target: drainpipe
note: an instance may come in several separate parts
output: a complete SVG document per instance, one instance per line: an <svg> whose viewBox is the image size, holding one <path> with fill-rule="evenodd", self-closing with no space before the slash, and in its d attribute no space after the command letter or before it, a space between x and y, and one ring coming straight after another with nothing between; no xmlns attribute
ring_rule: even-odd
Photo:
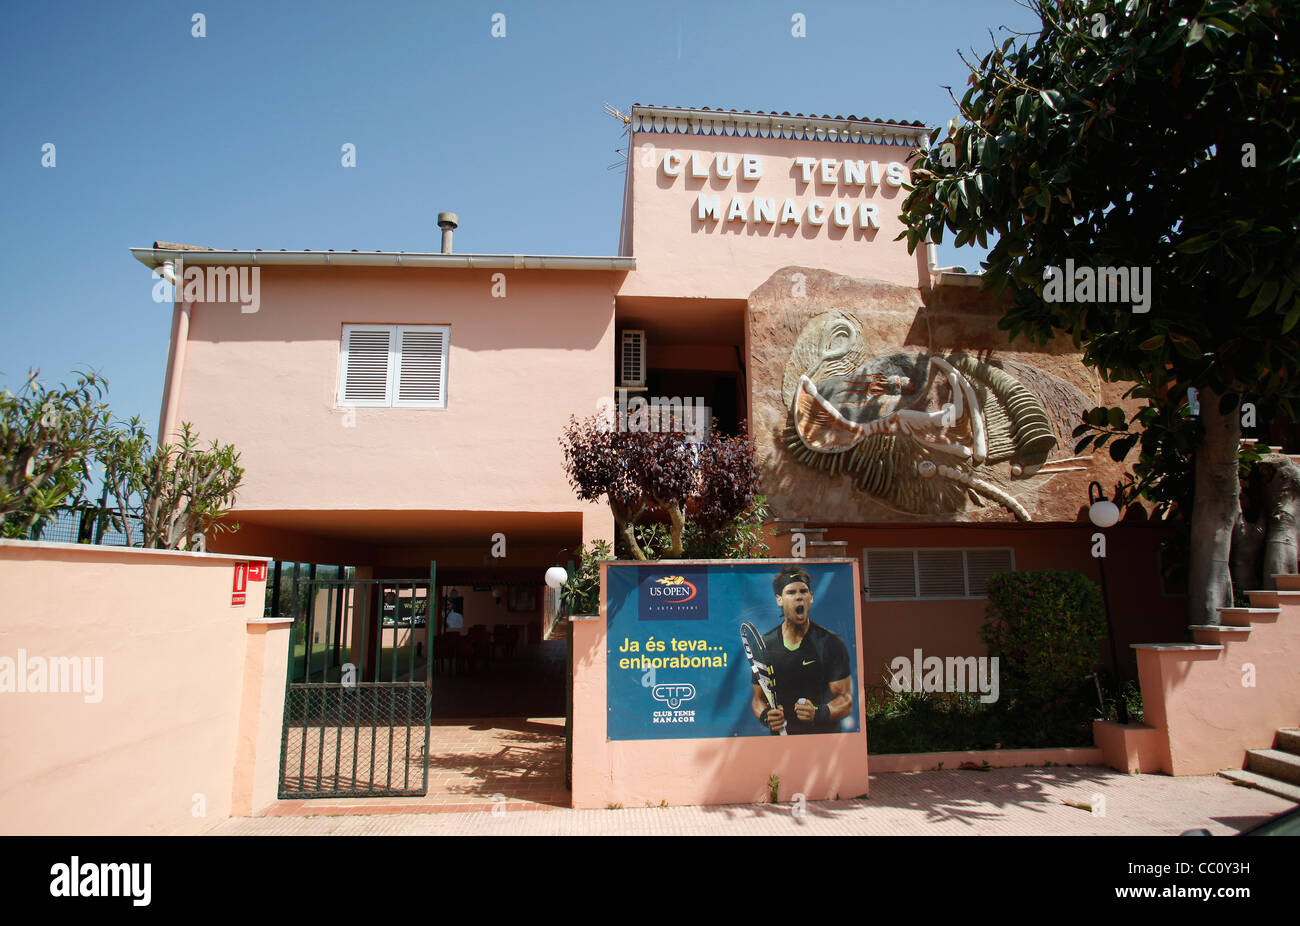
<svg viewBox="0 0 1300 926"><path fill-rule="evenodd" d="M933 288L937 281L937 277L945 273L958 272L964 272L963 268L955 267L938 267L938 254L937 245L931 242L927 241L926 245L927 251L927 261L930 287Z"/></svg>
<svg viewBox="0 0 1300 926"><path fill-rule="evenodd" d="M181 301L181 284L176 277L173 261L165 261L158 269L159 275L174 286L177 296L174 305L167 371L164 386L156 443L159 447L171 440L178 423L181 384L188 339L188 333L192 304Z"/></svg>

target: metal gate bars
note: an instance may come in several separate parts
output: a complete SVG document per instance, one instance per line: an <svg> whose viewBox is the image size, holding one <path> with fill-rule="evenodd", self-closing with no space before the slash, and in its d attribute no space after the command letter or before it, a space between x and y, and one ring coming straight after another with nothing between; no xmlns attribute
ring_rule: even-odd
<svg viewBox="0 0 1300 926"><path fill-rule="evenodd" d="M432 564L428 582L363 579L308 580L297 583L285 699L278 797L284 799L347 797L420 796L427 794L429 729L431 708L430 672L436 569Z"/></svg>

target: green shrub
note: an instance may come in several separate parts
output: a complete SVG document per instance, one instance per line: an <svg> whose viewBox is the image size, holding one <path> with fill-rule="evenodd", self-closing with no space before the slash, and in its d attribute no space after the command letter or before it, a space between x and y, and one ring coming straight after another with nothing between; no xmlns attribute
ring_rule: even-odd
<svg viewBox="0 0 1300 926"><path fill-rule="evenodd" d="M999 657L1003 691L1022 703L1048 708L1065 703L1097 664L1100 647L1106 632L1102 599L1098 586L1077 572L1047 570L1005 573L991 577L986 584L989 601L981 634L990 655Z"/></svg>
<svg viewBox="0 0 1300 926"><path fill-rule="evenodd" d="M1093 745L1092 722L1097 716L1095 696L1090 697L1086 687L1078 689L1049 711L1030 704L1001 697L997 703L983 704L975 694L946 692L931 693L882 691L869 693L863 710L870 754L882 754L1028 748L1057 748Z"/></svg>
<svg viewBox="0 0 1300 926"><path fill-rule="evenodd" d="M595 540L587 552L580 545L576 551L577 563L575 571L561 588L561 599L566 615L588 615L598 613L600 594L600 560L612 559L612 552L609 544L603 540Z"/></svg>

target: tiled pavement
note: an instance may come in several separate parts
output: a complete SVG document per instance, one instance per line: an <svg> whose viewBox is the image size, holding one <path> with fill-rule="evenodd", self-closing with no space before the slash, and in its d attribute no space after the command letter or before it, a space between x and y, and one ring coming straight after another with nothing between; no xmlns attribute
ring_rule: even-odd
<svg viewBox="0 0 1300 926"><path fill-rule="evenodd" d="M698 807L637 808L578 811L570 809L563 781L563 720L549 719L446 722L433 727L429 797L278 802L267 816L227 820L210 831L215 835L534 835L769 834L840 835L1172 835L1200 826L1227 836L1294 805L1288 801L1214 777L1174 778L1157 775L1130 776L1100 767L999 769L985 772L956 770L872 775L868 800L811 802L801 814L788 803Z"/></svg>
<svg viewBox="0 0 1300 926"><path fill-rule="evenodd" d="M342 798L278 801L267 813L273 816L292 816L345 813L350 814L438 813L479 810L499 804L512 810L569 807L570 799L564 780L564 718L516 718L475 721L436 720L430 729L428 796L403 798ZM413 779L418 781L418 743L410 755ZM380 736L380 746L388 742ZM403 780L400 772L394 781Z"/></svg>

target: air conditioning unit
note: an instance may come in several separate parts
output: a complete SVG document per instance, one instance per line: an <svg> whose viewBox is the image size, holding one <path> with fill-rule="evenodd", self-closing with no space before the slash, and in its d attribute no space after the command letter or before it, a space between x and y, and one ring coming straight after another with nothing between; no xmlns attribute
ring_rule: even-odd
<svg viewBox="0 0 1300 926"><path fill-rule="evenodd" d="M620 367L620 387L646 387L646 334L644 330L623 330L621 336Z"/></svg>

